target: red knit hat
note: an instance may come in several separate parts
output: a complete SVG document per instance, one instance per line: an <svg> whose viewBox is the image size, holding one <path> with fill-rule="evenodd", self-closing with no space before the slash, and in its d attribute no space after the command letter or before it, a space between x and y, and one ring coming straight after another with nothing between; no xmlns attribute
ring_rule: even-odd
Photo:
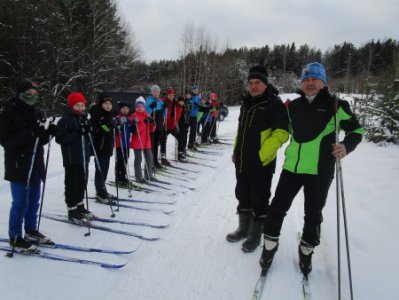
<svg viewBox="0 0 399 300"><path fill-rule="evenodd" d="M167 90L167 95L174 94L176 94L176 90L171 87L170 86Z"/></svg>
<svg viewBox="0 0 399 300"><path fill-rule="evenodd" d="M83 94L79 92L74 92L76 93L72 93L68 96L68 100L67 105L71 108L77 103L81 102L86 105L86 100Z"/></svg>
<svg viewBox="0 0 399 300"><path fill-rule="evenodd" d="M216 93L212 93L209 95L210 99L217 99L217 94Z"/></svg>

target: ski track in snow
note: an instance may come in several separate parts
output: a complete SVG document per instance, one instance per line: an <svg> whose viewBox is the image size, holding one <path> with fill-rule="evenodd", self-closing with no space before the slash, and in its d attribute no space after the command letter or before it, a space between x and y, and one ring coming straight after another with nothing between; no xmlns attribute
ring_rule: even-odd
<svg viewBox="0 0 399 300"><path fill-rule="evenodd" d="M191 164L177 164L184 168L201 171L199 174L187 172L186 176L178 170L168 169L181 178L197 177L189 182L159 174L160 179L176 184L175 186L163 185L173 191L150 187L160 192L153 193L133 192L133 198L143 200L176 200L175 205L131 203L122 203L138 207L174 210L170 215L121 208L115 217L122 220L141 221L156 224L170 224L166 230L127 225L98 223L102 225L150 236L159 236L161 240L148 242L125 236L95 230L91 230L91 236L84 237L87 228L42 219L41 230L56 242L101 248L128 250L140 246L134 254L121 256L47 249L46 251L58 254L101 261L118 263L128 260L128 265L118 270L107 270L97 267L18 256L11 259L0 256L0 281L1 299L181 299L250 299L260 272L259 261L262 247L247 255L241 251L241 243L228 243L224 237L237 226L235 187L235 168L230 161L233 145L218 145L207 147L223 156L196 153L196 157L217 159L203 162L217 167L212 168ZM399 152L397 146L379 147L363 141L356 151L343 161L343 171L350 240L354 294L356 299L397 299L396 277L399 270L399 261L396 249L399 243L395 238L399 227L399 220L396 215L399 208L398 200ZM303 223L303 196L300 192L287 216L283 226L279 249L269 272L262 299L301 299L301 277L297 260L297 232L301 230ZM315 251L310 284L313 299L337 299L336 216L335 181L333 181L324 213L321 244ZM64 175L60 147L53 141L45 200L43 212L66 214L64 199ZM9 183L0 179L0 235L7 236L10 199ZM233 143L237 125L238 107L232 107L228 118L220 124L219 135ZM349 299L345 255L346 248L342 247L342 285L343 299ZM110 207L90 201L90 210L99 216L109 218ZM284 157L282 148L279 153L277 170L273 181L272 194L276 186ZM92 158L88 189L90 195L94 195L94 163ZM175 142L171 136L168 140L168 157L173 159ZM4 175L3 148L0 152L0 177ZM112 157L108 180L114 180ZM128 195L127 190L121 189L119 195L125 199ZM291 94L281 97L293 99L295 95ZM183 187L195 187L194 192ZM115 188L108 187L110 192L115 193ZM344 246L344 233L342 232L342 246ZM129 164L133 166L132 156Z"/></svg>

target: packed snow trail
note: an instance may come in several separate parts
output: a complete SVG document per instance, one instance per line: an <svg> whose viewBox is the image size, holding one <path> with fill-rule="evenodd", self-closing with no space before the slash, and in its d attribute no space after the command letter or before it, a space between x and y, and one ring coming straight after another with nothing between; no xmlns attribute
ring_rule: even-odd
<svg viewBox="0 0 399 300"><path fill-rule="evenodd" d="M84 237L86 228L42 219L41 230L56 242L90 247L110 249L134 249L141 245L135 253L121 257L98 253L70 253L83 259L114 263L129 262L124 268L119 270L107 270L87 265L64 263L19 256L10 259L0 256L0 281L1 299L133 299L146 300L151 299L184 300L221 299L232 300L251 299L260 271L259 262L261 247L252 253L246 254L241 251L241 243L232 244L226 241L225 235L237 227L235 189L235 169L231 162L232 146L224 144L207 147L209 151L220 152L222 156L204 153L195 153L196 158L211 158L217 161L203 161L215 168L192 164L176 164L183 168L193 170L200 173L190 172L187 177L197 177L189 182L179 181L180 173L173 169L167 170L176 174L175 178L169 177L164 179L176 184L196 188L191 190L171 186L176 195L171 195L170 191L145 192L133 192L133 199L153 201L177 201L172 207L175 212L169 215L121 208L116 214L116 219L157 224L170 224L166 229L134 227L134 230L144 235L156 235L160 237L159 241L147 242L131 237L93 230L90 237ZM399 148L392 146L384 148L363 141L356 151L343 160L343 169L350 237L355 299L396 299L398 292L396 280L399 269L397 230L399 225L397 196L399 192ZM261 299L300 299L302 290L297 254L297 232L301 231L303 214L303 197L300 191L284 223L279 248L268 275ZM312 299L337 299L335 183L333 182L324 213L324 222L322 226L322 243L315 251L313 258L313 270L309 277ZM66 215L64 199L64 173L59 145L53 143L43 212ZM0 179L0 236L7 236L9 211L11 199L9 183ZM233 144L237 123L238 107L231 107L229 117L220 124L219 135ZM109 207L90 201L90 208L97 216L109 218ZM94 197L94 163L91 159L88 194ZM345 260L343 260L343 299L349 299ZM278 166L273 182L273 193L281 170L284 152L280 150L278 160ZM168 140L168 158L174 158L174 141L171 136ZM116 229L132 231L132 225L116 224L106 224ZM0 177L4 175L3 149L0 147ZM133 203L144 208L158 207L166 208L161 204ZM70 254L66 251L46 249L46 253ZM112 158L108 180L114 180ZM120 189L120 197L127 198L128 190ZM129 163L133 171L133 155ZM110 192L115 193L114 187L110 187Z"/></svg>

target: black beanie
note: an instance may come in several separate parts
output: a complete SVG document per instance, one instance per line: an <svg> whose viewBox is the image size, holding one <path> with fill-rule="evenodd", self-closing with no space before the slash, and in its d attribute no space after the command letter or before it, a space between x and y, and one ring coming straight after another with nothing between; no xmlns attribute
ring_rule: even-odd
<svg viewBox="0 0 399 300"><path fill-rule="evenodd" d="M248 81L252 79L258 79L265 83L267 86L268 82L268 77L267 70L262 66L254 66L249 70L248 77Z"/></svg>
<svg viewBox="0 0 399 300"><path fill-rule="evenodd" d="M123 108L123 107L127 107L130 108L130 105L128 103L124 102L119 102L118 105L119 110Z"/></svg>
<svg viewBox="0 0 399 300"><path fill-rule="evenodd" d="M27 79L21 79L16 82L16 92L19 93L23 93L26 91L30 89L35 89L37 90L38 88L37 84Z"/></svg>
<svg viewBox="0 0 399 300"><path fill-rule="evenodd" d="M107 101L113 102L112 99L112 97L106 93L101 93L98 97L98 104L100 105Z"/></svg>

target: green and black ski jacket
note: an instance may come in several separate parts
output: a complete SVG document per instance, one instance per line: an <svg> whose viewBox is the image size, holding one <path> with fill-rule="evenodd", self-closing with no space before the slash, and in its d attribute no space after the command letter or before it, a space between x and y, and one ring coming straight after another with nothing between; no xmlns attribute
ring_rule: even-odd
<svg viewBox="0 0 399 300"><path fill-rule="evenodd" d="M329 176L333 177L335 164L335 158L332 154L333 144L336 140L335 135L335 113L337 114L338 128L345 130L345 136L342 142L345 145L347 153L352 152L361 141L364 132L351 110L348 102L337 98L330 94L327 87L324 87L310 104L303 92L300 97L294 100L288 105L289 129L291 136L290 143L286 149L285 153L286 157L283 167L284 169L294 173Z"/></svg>
<svg viewBox="0 0 399 300"><path fill-rule="evenodd" d="M277 96L278 92L272 85L269 85L264 94L253 98L249 95L243 96L243 103L240 109L239 122L234 149L234 159L237 171L251 173L257 173L261 170L268 167L274 172L276 158L278 149L288 140L288 118L286 109L280 98Z"/></svg>

